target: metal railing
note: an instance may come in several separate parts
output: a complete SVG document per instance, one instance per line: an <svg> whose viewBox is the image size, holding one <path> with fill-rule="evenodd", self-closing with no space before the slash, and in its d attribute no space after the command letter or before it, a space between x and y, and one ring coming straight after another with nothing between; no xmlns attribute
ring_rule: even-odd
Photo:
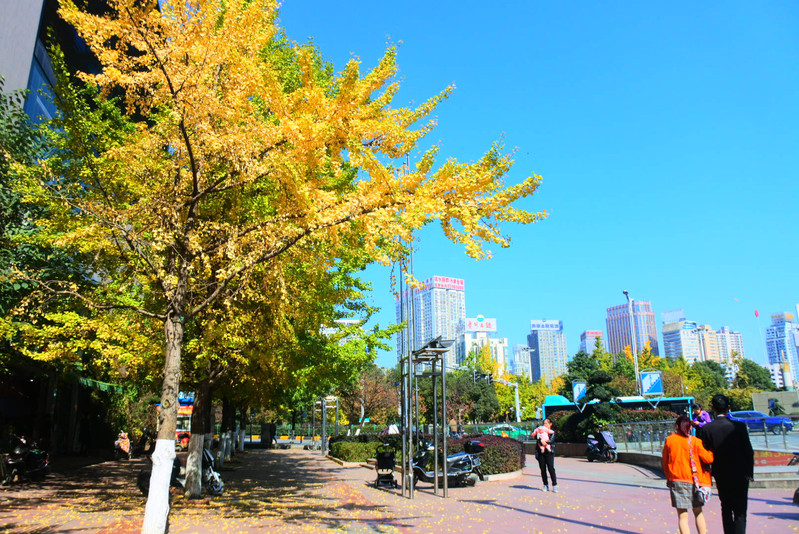
<svg viewBox="0 0 799 534"><path fill-rule="evenodd" d="M674 421L651 421L628 423L622 423L607 425L613 435L619 452L634 452L656 454L661 453L665 440L674 430ZM791 420L794 428L790 429L784 424L772 424L765 420L750 421L746 422L750 439L754 449L776 452L788 452L799 451L799 416L779 416Z"/></svg>

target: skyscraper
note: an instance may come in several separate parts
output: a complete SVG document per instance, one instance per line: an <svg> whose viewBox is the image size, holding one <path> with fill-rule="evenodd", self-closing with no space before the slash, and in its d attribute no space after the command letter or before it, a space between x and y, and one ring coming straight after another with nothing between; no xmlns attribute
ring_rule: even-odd
<svg viewBox="0 0 799 534"><path fill-rule="evenodd" d="M585 331L581 334L580 341L580 351L590 354L594 351L597 337L602 342L603 335L603 331Z"/></svg>
<svg viewBox="0 0 799 534"><path fill-rule="evenodd" d="M745 358L745 354L741 332L733 331L727 326L722 326L716 333L719 354L721 362L732 362L735 357Z"/></svg>
<svg viewBox="0 0 799 534"><path fill-rule="evenodd" d="M694 321L687 321L683 309L663 313L663 324L662 328L664 356L674 359L682 356L690 363L701 361L714 361L732 369L734 353L739 357L744 357L742 338L740 332L735 332L726 326L721 327L719 331L715 331L708 325L701 325Z"/></svg>
<svg viewBox="0 0 799 534"><path fill-rule="evenodd" d="M513 358L509 370L510 373L520 377L525 375L530 381L532 376L530 362L530 351L529 346L518 344L513 347Z"/></svg>
<svg viewBox="0 0 799 534"><path fill-rule="evenodd" d="M491 360L497 365L499 371L503 373L508 372L509 363L508 352L509 347L507 338L499 338L491 336L491 332L496 332L496 329L490 330L475 328L473 322L471 329L469 326L471 320L467 319L467 327L465 332L458 336L456 343L455 359L457 365L462 365L468 355L472 352L478 352L486 348L489 352Z"/></svg>
<svg viewBox="0 0 799 534"><path fill-rule="evenodd" d="M769 364L782 364L790 368L790 377L794 384L799 383L799 326L795 321L794 315L788 312L771 315L772 323L766 330L766 347Z"/></svg>
<svg viewBox="0 0 799 534"><path fill-rule="evenodd" d="M0 74L5 78L4 93L26 88L29 92L24 103L24 111L34 120L40 117L50 119L55 115L56 110L48 95L52 94L51 88L55 83L55 74L45 45L48 31L52 30L54 38L63 52L67 67L95 73L99 68L97 62L84 42L69 25L58 16L59 1L53 0L26 0L14 2L3 2L0 20ZM93 13L106 8L107 0L88 0L84 8Z"/></svg>
<svg viewBox="0 0 799 534"><path fill-rule="evenodd" d="M631 346L632 342L630 318L628 303L608 308L606 321L608 337L608 350L613 354L617 354L623 351L626 346ZM635 332L638 352L642 350L648 342L653 355L659 355L655 317L650 301L633 301L633 315L635 326Z"/></svg>
<svg viewBox="0 0 799 534"><path fill-rule="evenodd" d="M396 314L397 322L408 321L408 328L397 335L397 353L398 361L406 353L406 347L416 350L439 335L445 340L456 340L458 335L463 332L466 317L465 306L465 284L463 279L438 276L433 276L422 283L419 289L407 288L396 301ZM456 360L455 349L446 353L446 364L454 367Z"/></svg>
<svg viewBox="0 0 799 534"><path fill-rule="evenodd" d="M528 345L530 349L530 362L533 382L543 378L548 385L554 378L566 372L566 364L568 360L568 355L562 321L556 320L532 320L531 325L531 332L528 336Z"/></svg>
<svg viewBox="0 0 799 534"><path fill-rule="evenodd" d="M693 321L687 321L683 316L682 320L666 323L662 325L664 357L673 359L677 359L682 355L688 363L701 361L701 352L699 344L699 339L696 334L697 330L697 323Z"/></svg>

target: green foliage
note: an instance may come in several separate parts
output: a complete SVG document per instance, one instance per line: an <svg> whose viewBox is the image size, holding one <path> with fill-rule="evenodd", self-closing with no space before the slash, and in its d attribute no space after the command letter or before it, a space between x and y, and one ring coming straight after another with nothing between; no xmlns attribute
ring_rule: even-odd
<svg viewBox="0 0 799 534"><path fill-rule="evenodd" d="M486 475L513 472L524 468L526 459L524 444L518 440L496 436L481 434L448 441L448 454L463 451L463 445L466 441L479 440L485 445L485 450L481 456L482 472Z"/></svg>
<svg viewBox="0 0 799 534"><path fill-rule="evenodd" d="M573 401L572 382L575 380L582 380L588 382L591 375L595 372L600 370L600 365L598 360L592 356L580 350L567 364L567 372L561 389L558 393Z"/></svg>
<svg viewBox="0 0 799 534"><path fill-rule="evenodd" d="M553 423L553 428L556 432L555 437L556 441L565 442L571 442L582 441L589 432L585 432L585 427L588 425L589 415L586 411L582 412L576 411L560 411L552 413L549 418Z"/></svg>
<svg viewBox="0 0 799 534"><path fill-rule="evenodd" d="M367 459L375 457L375 451L380 442L375 441L369 442L350 442L344 441L330 442L330 455L347 462L365 462Z"/></svg>
<svg viewBox="0 0 799 534"><path fill-rule="evenodd" d="M732 388L724 392L726 396L730 399L730 411L750 410L754 409L752 398L752 393L759 393L761 390L754 388L749 387L745 388Z"/></svg>
<svg viewBox="0 0 799 534"><path fill-rule="evenodd" d="M769 370L748 359L740 359L737 361L739 369L733 382L734 388L751 388L762 391L773 391L776 389L771 380L771 376Z"/></svg>
<svg viewBox="0 0 799 534"><path fill-rule="evenodd" d="M447 453L451 454L463 451L464 443L471 440L480 440L485 446L485 450L481 457L483 473L487 475L517 471L525 466L525 451L523 443L514 439L482 434L462 438L447 440ZM398 464L401 458L402 444L402 437L398 435L385 435L363 434L358 436L336 436L330 438L330 447L331 455L345 461L364 461L368 458L374 457L376 447L382 443L387 444L395 449ZM424 439L431 439L431 436L423 436Z"/></svg>

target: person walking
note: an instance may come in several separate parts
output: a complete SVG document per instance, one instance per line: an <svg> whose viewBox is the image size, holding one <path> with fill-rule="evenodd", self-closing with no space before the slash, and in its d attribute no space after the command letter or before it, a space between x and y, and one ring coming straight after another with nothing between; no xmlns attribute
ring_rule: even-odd
<svg viewBox="0 0 799 534"><path fill-rule="evenodd" d="M710 473L703 465L712 463L714 458L712 453L705 448L701 440L691 435L692 422L684 413L675 420L675 432L666 438L662 453L662 465L670 492L672 506L677 510L679 534L690 534L688 509L692 510L698 534L707 534L706 522L703 513L704 501L701 497L699 488L705 488L709 492L712 484Z"/></svg>
<svg viewBox="0 0 799 534"><path fill-rule="evenodd" d="M536 459L538 460L543 486L543 491L549 491L549 481L547 475L548 471L552 484L552 491L558 493L557 479L554 464L554 452L552 448L552 439L554 435L554 430L552 430L552 423L550 419L545 419L542 425L536 428L533 432L532 437L537 440Z"/></svg>
<svg viewBox="0 0 799 534"><path fill-rule="evenodd" d="M724 534L744 534L746 530L746 519L749 483L753 478L754 454L745 423L729 419L730 400L724 394L717 394L712 398L711 407L716 415L715 419L698 430L698 436L703 442L704 446L714 454L714 460L711 471L717 487L721 508L722 521Z"/></svg>

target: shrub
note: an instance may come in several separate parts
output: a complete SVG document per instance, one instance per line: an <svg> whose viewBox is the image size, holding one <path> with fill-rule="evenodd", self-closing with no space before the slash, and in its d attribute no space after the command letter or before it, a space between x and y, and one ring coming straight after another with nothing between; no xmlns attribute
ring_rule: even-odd
<svg viewBox="0 0 799 534"><path fill-rule="evenodd" d="M387 435L369 434L363 434L356 436L348 436L344 435L332 436L329 441L331 448L334 443L339 443L343 442L348 443L382 443L387 444L395 448L396 450L401 451L402 447L402 436L398 434Z"/></svg>
<svg viewBox="0 0 799 534"><path fill-rule="evenodd" d="M585 436L583 428L587 422L589 415L586 410L582 413L578 411L558 411L551 414L549 418L553 423L554 430L556 431L555 438L555 442L575 442L584 440Z"/></svg>
<svg viewBox="0 0 799 534"><path fill-rule="evenodd" d="M479 440L485 445L485 450L481 457L483 474L487 475L501 473L511 472L522 469L525 465L525 451L523 443L515 439L483 434L476 434L467 437L447 440L447 450L449 454L463 451L463 445L466 441ZM402 435L383 435L367 434L356 436L335 436L330 438L330 455L343 461L362 462L375 457L376 447L383 443L390 445L396 450L396 462L401 463ZM433 436L425 435L421 439L431 441Z"/></svg>
<svg viewBox="0 0 799 534"><path fill-rule="evenodd" d="M483 434L477 434L448 441L448 454L462 451L464 442L472 440L479 440L486 446L481 458L483 474L487 475L517 471L524 467L526 455L523 443L515 439Z"/></svg>
<svg viewBox="0 0 799 534"><path fill-rule="evenodd" d="M370 458L374 458L376 449L380 442L353 442L339 441L330 444L330 455L341 460L349 462L363 462Z"/></svg>

